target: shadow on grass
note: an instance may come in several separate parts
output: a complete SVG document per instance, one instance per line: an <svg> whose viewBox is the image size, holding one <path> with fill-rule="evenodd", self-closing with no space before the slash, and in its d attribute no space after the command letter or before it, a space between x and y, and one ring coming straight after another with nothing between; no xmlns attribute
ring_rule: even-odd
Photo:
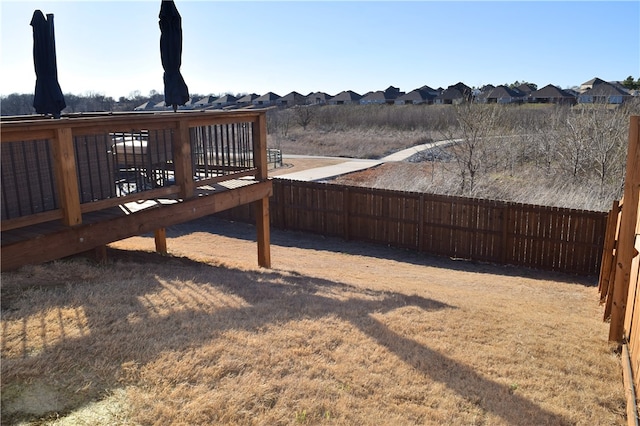
<svg viewBox="0 0 640 426"><path fill-rule="evenodd" d="M582 285L591 287L597 285L597 277L581 276L550 271L546 271L508 265L501 265L461 259L452 259L448 257L432 255L411 250L358 241L349 241L336 237L327 237L304 232L280 230L271 228L271 244L286 247L293 247L373 257L420 265L436 267L459 271L528 278ZM167 229L167 238L188 235L196 229L200 232L206 232L227 237L256 242L256 228L251 224L230 221L211 216L207 216L194 221L173 226Z"/></svg>
<svg viewBox="0 0 640 426"><path fill-rule="evenodd" d="M21 355L2 359L2 411L3 425L45 417L63 416L104 397L127 382L125 365L144 365L153 361L163 352L185 350L204 345L230 329L260 333L265 327L302 319L317 319L333 316L349 322L427 378L444 384L464 399L512 424L518 424L525 418L529 424L569 424L567 420L510 391L508 387L483 377L468 366L392 330L372 316L408 306L418 307L426 312L457 308L436 300L400 293L357 288L342 283L296 274L288 274L271 271L245 271L224 267L216 267L177 257L164 257L153 253L124 251L109 249L109 258L115 261L103 267L106 277L119 271L128 271L132 274L111 282L108 277L91 282L75 279L62 286L33 290L47 292L46 302L34 306L26 301L14 300L8 311L3 312L2 354L16 337L8 335L7 322L27 323L44 312L73 308L81 310L86 319L85 331L72 337L66 334L60 320L61 337L48 341L39 351L28 351L29 342L25 342ZM58 392L51 400L58 401L58 405L36 415L17 409L21 385L34 382L53 393ZM42 323L39 339L51 332L56 325ZM180 291L173 283L185 283L190 292ZM22 337L27 338L26 327Z"/></svg>

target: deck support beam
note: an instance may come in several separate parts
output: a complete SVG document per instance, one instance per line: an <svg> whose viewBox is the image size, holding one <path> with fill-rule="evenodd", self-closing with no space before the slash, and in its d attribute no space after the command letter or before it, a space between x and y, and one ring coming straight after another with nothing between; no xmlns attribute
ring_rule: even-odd
<svg viewBox="0 0 640 426"><path fill-rule="evenodd" d="M53 233L40 236L36 238L3 245L1 253L1 270L6 271L16 269L28 263L37 264L84 252L109 243L137 235L153 232L157 229L190 221L235 207L254 202L265 202L272 194L272 181L264 181L243 187L214 194L204 195L170 205L146 209L131 214L114 216L113 218L93 223L87 223L72 227L64 227ZM263 260L268 260L268 247L262 252Z"/></svg>

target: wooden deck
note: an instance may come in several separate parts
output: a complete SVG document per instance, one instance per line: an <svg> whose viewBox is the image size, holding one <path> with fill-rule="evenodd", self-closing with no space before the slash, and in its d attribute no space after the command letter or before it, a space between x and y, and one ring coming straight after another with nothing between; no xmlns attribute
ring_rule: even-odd
<svg viewBox="0 0 640 426"><path fill-rule="evenodd" d="M24 265L44 262L99 248L114 241L154 231L163 240L165 227L185 222L245 204L253 204L261 214L257 216L258 265L270 268L268 200L272 193L272 182L267 178L265 112L251 111L244 113L213 113L203 112L176 114L168 113L86 117L65 120L15 119L2 122L3 208L1 243L1 267L4 272ZM162 146L164 158L150 169L151 161L138 156L124 156L110 147L116 146L115 132L129 132L145 138L151 152L156 145ZM123 170L136 178L129 184L133 191L129 193L120 191L118 187ZM160 180L150 180L148 176L161 176ZM204 154L207 159L203 168L201 160Z"/></svg>

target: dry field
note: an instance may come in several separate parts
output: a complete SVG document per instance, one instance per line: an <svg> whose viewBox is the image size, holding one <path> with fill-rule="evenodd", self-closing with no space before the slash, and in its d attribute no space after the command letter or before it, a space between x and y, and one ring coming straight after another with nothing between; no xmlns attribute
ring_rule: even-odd
<svg viewBox="0 0 640 426"><path fill-rule="evenodd" d="M405 148L436 140L443 139L442 135L435 132L421 130L403 131L376 128L367 130L359 129L351 129L336 131L308 130L296 129L291 131L286 138L273 133L268 136L269 147L280 149L286 154L328 156L373 159L379 158Z"/></svg>
<svg viewBox="0 0 640 426"><path fill-rule="evenodd" d="M108 264L100 266L81 258L26 268L16 273L2 273L2 424L107 425L303 424L370 425L625 425L624 396L619 358L606 340L607 334L593 281L556 274L425 256L414 252L272 230L272 270L257 267L254 227L208 218L168 229L170 257L153 254L153 238L145 235L111 245Z"/></svg>

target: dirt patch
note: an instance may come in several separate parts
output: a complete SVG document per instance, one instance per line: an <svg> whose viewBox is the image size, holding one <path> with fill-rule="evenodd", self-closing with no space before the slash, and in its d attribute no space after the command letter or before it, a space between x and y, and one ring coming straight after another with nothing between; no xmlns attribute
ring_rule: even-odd
<svg viewBox="0 0 640 426"><path fill-rule="evenodd" d="M348 161L348 158L343 159L325 158L286 158L282 161L284 166L269 170L269 176L277 176L306 170L314 168L329 166L342 163Z"/></svg>

